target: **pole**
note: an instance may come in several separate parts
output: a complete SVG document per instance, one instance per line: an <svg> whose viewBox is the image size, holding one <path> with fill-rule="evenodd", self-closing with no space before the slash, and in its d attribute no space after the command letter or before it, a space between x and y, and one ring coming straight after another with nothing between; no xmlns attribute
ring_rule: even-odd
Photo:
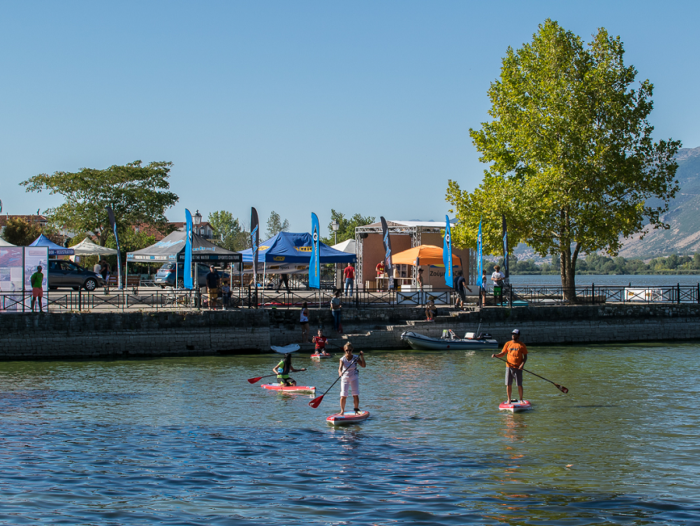
<svg viewBox="0 0 700 526"><path fill-rule="evenodd" d="M263 278L262 297L262 307L264 310L265 306L264 301L265 296L266 276L266 261L264 261L263 274Z"/></svg>

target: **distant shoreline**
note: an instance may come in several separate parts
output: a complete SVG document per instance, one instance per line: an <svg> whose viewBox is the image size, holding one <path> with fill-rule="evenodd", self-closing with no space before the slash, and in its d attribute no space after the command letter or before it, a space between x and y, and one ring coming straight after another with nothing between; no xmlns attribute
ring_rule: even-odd
<svg viewBox="0 0 700 526"><path fill-rule="evenodd" d="M623 276L646 275L696 275L700 274L700 270L694 269L692 270L678 270L656 271L644 271L632 273L623 273L609 272L611 273L588 271L576 272L575 275L596 275ZM538 275L548 275L559 276L560 272L556 271L552 271L534 272L536 271L518 272L510 271L510 275L515 276Z"/></svg>

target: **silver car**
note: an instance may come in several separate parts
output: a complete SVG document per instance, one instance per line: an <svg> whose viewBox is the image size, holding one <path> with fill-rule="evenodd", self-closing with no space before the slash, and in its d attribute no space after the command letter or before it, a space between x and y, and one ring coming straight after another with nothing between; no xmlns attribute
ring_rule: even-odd
<svg viewBox="0 0 700 526"><path fill-rule="evenodd" d="M48 281L49 289L53 290L62 287L68 287L77 290L83 288L88 291L93 291L98 287L104 286L104 279L98 274L92 271L85 269L70 261L60 260L49 260L48 277Z"/></svg>

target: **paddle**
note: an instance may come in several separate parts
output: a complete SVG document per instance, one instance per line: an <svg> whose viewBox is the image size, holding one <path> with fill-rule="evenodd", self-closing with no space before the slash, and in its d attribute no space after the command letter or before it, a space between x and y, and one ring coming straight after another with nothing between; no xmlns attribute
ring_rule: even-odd
<svg viewBox="0 0 700 526"><path fill-rule="evenodd" d="M269 375L253 378L248 379L248 382L251 384L257 383L261 379L270 377L277 376L277 374L272 374L270 375ZM307 369L303 368L295 371L293 372L297 372L304 371Z"/></svg>
<svg viewBox="0 0 700 526"><path fill-rule="evenodd" d="M327 390L320 396L315 398L308 403L313 408L317 408L320 404L325 396L342 377L345 372L354 364L359 360L360 356L359 354L356 359L351 362Z"/></svg>
<svg viewBox="0 0 700 526"><path fill-rule="evenodd" d="M531 374L552 384L565 394L569 392L568 388L565 387L556 383L528 370L524 369L522 369L522 370ZM501 358L497 357L496 358L504 362L508 365L509 365L507 361Z"/></svg>

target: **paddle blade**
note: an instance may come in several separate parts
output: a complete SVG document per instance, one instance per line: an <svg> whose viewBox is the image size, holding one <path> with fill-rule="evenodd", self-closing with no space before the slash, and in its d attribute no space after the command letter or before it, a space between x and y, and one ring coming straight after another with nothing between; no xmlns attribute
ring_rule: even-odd
<svg viewBox="0 0 700 526"><path fill-rule="evenodd" d="M264 377L258 377L256 378L252 378L248 379L248 382L251 384L253 384L257 382L263 378Z"/></svg>
<svg viewBox="0 0 700 526"><path fill-rule="evenodd" d="M567 394L569 390L565 387L558 384L554 384L560 391L566 394Z"/></svg>
<svg viewBox="0 0 700 526"><path fill-rule="evenodd" d="M316 408L319 406L325 395L321 395L321 396L315 398L309 402L309 406L313 407L311 408Z"/></svg>

